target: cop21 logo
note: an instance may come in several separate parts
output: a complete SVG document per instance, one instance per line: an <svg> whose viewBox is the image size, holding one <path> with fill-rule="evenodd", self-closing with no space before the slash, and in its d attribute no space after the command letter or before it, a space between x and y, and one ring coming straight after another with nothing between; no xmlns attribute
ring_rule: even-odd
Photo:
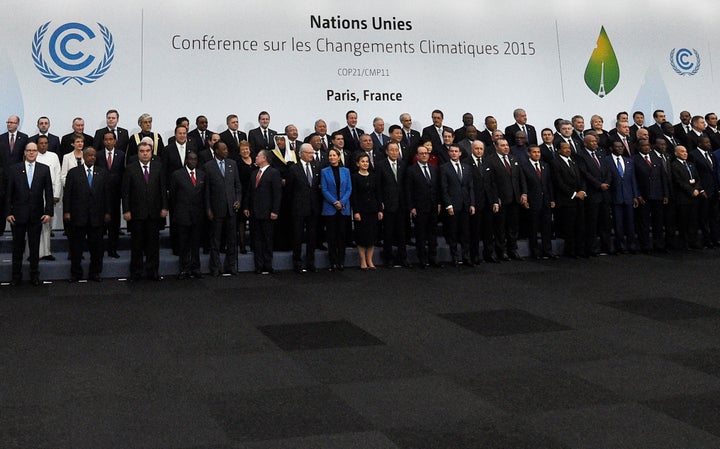
<svg viewBox="0 0 720 449"><path fill-rule="evenodd" d="M679 48L681 49L672 49L670 53L670 60L671 66L678 75L685 76L693 76L699 71L701 64L701 60L699 52L695 49Z"/></svg>
<svg viewBox="0 0 720 449"><path fill-rule="evenodd" d="M82 49L89 51L89 47L98 47L94 53L100 54L100 45L88 45L97 37L95 32L89 27L80 23L72 22L63 24L49 35L47 50L43 51L43 44L51 22L47 22L39 27L35 33L32 44L32 58L35 66L43 77L54 83L65 84L71 81L75 81L80 85L92 83L101 78L109 69L113 61L115 48L112 34L104 25L97 23L98 29L103 39L104 51L101 58L93 54L86 54Z"/></svg>

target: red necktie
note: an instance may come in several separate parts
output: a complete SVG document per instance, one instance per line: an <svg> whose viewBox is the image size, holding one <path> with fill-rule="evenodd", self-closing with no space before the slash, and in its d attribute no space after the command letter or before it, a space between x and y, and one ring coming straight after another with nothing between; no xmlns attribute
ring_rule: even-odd
<svg viewBox="0 0 720 449"><path fill-rule="evenodd" d="M110 170L112 166L113 156L113 152L108 152L107 161L107 166L108 170Z"/></svg>
<svg viewBox="0 0 720 449"><path fill-rule="evenodd" d="M535 161L535 166L536 172L539 178L542 179L542 175L540 167L538 163L536 162Z"/></svg>
<svg viewBox="0 0 720 449"><path fill-rule="evenodd" d="M13 153L15 141L15 138L14 133L12 133L10 139L10 152Z"/></svg>
<svg viewBox="0 0 720 449"><path fill-rule="evenodd" d="M512 171L511 167L508 161L507 156L504 156L503 159L505 167L508 173L511 173Z"/></svg>
<svg viewBox="0 0 720 449"><path fill-rule="evenodd" d="M190 178L193 185L194 186L196 186L196 178L194 174L194 170L190 172Z"/></svg>
<svg viewBox="0 0 720 449"><path fill-rule="evenodd" d="M255 187L257 188L259 184L262 174L262 170L258 169L258 172L256 176L256 180Z"/></svg>
<svg viewBox="0 0 720 449"><path fill-rule="evenodd" d="M650 160L649 155L645 155L644 157L646 162L648 166L652 167L652 164Z"/></svg>

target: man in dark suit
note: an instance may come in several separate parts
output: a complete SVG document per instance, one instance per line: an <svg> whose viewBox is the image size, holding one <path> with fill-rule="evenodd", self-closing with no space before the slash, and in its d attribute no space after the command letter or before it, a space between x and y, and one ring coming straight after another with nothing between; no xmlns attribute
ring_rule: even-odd
<svg viewBox="0 0 720 449"><path fill-rule="evenodd" d="M71 247L71 273L70 282L78 282L82 277L83 273L81 262L84 247L86 243L90 253L89 279L98 282L102 281L101 274L103 266L103 244L102 239L104 224L110 220L109 201L109 179L108 172L96 166L96 150L91 147L86 147L83 153L84 164L73 168L67 173L63 196L63 219L72 224L72 233L70 233Z"/></svg>
<svg viewBox="0 0 720 449"><path fill-rule="evenodd" d="M384 134L385 126L384 120L380 117L375 117L373 121L373 131L370 135L372 139L373 144L373 148L379 150L383 148L390 141L390 137L388 135Z"/></svg>
<svg viewBox="0 0 720 449"><path fill-rule="evenodd" d="M682 249L702 249L697 240L697 211L698 197L703 194L704 190L695 165L688 161L687 150L684 146L678 145L675 149L675 158L671 163L672 182L677 220L680 241L678 246Z"/></svg>
<svg viewBox="0 0 720 449"><path fill-rule="evenodd" d="M142 113L138 119L138 124L140 127L140 132L136 133L129 137L128 146L126 152L126 163L129 165L137 161L138 148L141 141L146 138L151 142L151 150L153 159L158 158L162 158L165 146L161 134L152 131L152 123L153 119L151 115L147 113Z"/></svg>
<svg viewBox="0 0 720 449"><path fill-rule="evenodd" d="M444 148L445 143L445 139L443 135L444 131L450 131L451 136L454 136L454 131L449 127L443 125L444 113L440 110L437 109L432 112L431 117L433 124L422 129L421 142L429 141L432 143L433 153L437 156L438 154L447 153L447 148ZM441 164L450 160L447 156L440 160ZM452 140L450 142L451 145Z"/></svg>
<svg viewBox="0 0 720 449"><path fill-rule="evenodd" d="M332 134L341 133L344 138L345 146L344 148L352 154L359 149L359 139L362 134L364 134L364 130L357 128L358 117L356 112L350 109L346 114L346 120L347 126Z"/></svg>
<svg viewBox="0 0 720 449"><path fill-rule="evenodd" d="M229 114L226 119L227 129L220 134L220 140L226 145L229 157L235 161L239 160L239 143L244 140L247 140L247 136L243 131L239 130L239 121L238 116L234 114Z"/></svg>
<svg viewBox="0 0 720 449"><path fill-rule="evenodd" d="M341 131L337 131L332 134L331 143L332 143L331 147L337 149L340 155L340 166L348 168L352 171L352 167L354 164L353 156L353 152L347 148L347 142L344 137L343 133Z"/></svg>
<svg viewBox="0 0 720 449"><path fill-rule="evenodd" d="M411 115L407 113L404 113L399 116L399 120L402 128L403 138L403 142L408 149L415 151L421 143L421 134L417 131L412 128L412 120Z"/></svg>
<svg viewBox="0 0 720 449"><path fill-rule="evenodd" d="M358 160L359 156L366 154L369 158L370 162L369 171L374 172L378 164L387 157L385 153L382 149L374 149L374 143L370 135L366 134L360 137L360 149L354 156L354 161ZM358 171L357 164L353 163L354 168L350 167L352 172Z"/></svg>
<svg viewBox="0 0 720 449"><path fill-rule="evenodd" d="M116 143L114 147L123 152L127 150L129 139L129 134L127 129L118 126L119 114L117 110L112 109L106 112L106 122L107 126L96 130L93 140L93 146L97 151L98 153L102 152L104 145L104 137L106 132L112 132L115 136Z"/></svg>
<svg viewBox="0 0 720 449"><path fill-rule="evenodd" d="M576 255L585 257L612 253L610 233L611 225L611 203L609 193L610 185L606 178L606 173L603 169L601 162L607 154L599 147L599 141L596 135L588 134L584 139L584 143L576 158L577 166L584 179L586 196L584 203L584 210L585 214L584 221L585 226L584 245L584 250ZM600 241L600 245L598 249L598 236Z"/></svg>
<svg viewBox="0 0 720 449"><path fill-rule="evenodd" d="M273 236L274 222L279 217L282 193L282 180L278 170L269 165L269 152L262 149L255 158L255 163L258 168L252 172L250 185L244 210L245 217L252 219L255 272L259 274L271 274L275 271L272 266L273 254Z"/></svg>
<svg viewBox="0 0 720 449"><path fill-rule="evenodd" d="M467 128L474 125L474 116L469 112L465 112L462 117L463 126L455 130L454 131L455 143L459 143L467 137Z"/></svg>
<svg viewBox="0 0 720 449"><path fill-rule="evenodd" d="M383 262L386 267L410 267L407 257L406 244L406 223L407 211L403 189L406 164L399 160L399 145L395 143L390 143L387 148L387 158L376 164L376 168L378 187L378 199L381 204L384 246L383 251ZM397 252L393 258L393 246L397 246Z"/></svg>
<svg viewBox="0 0 720 449"><path fill-rule="evenodd" d="M555 207L554 194L550 167L542 161L540 149L537 145L531 145L528 150L529 158L526 162L521 164L527 184L528 198L526 207L530 217L530 225L528 242L530 257L536 259L547 259L556 257L552 252L552 211ZM538 247L537 233L541 234L541 246Z"/></svg>
<svg viewBox="0 0 720 449"><path fill-rule="evenodd" d="M219 141L213 147L215 158L205 164L206 179L205 202L207 216L211 223L210 273L214 277L220 276L221 272L220 256L219 255L222 242L225 241L227 247L222 268L222 272L232 275L237 275L237 213L241 208L242 191L237 164L228 157L228 147L223 141Z"/></svg>
<svg viewBox="0 0 720 449"><path fill-rule="evenodd" d="M293 260L294 270L299 273L308 271L317 272L314 259L314 253L316 248L317 228L322 206L322 196L320 188L320 171L319 167L314 159L315 151L309 143L300 145L300 162L290 167L286 187L290 190L292 197L293 247ZM306 240L305 263L303 264L301 251L303 240ZM364 135L362 139L370 138Z"/></svg>
<svg viewBox="0 0 720 449"><path fill-rule="evenodd" d="M630 127L628 121L621 121L617 123L616 128L615 127L616 132L610 139L610 145L611 149L614 148L613 142L617 141L621 143L623 147L623 155L626 157L632 157L635 153L634 143L632 142L630 134Z"/></svg>
<svg viewBox="0 0 720 449"><path fill-rule="evenodd" d="M478 138L483 141L488 151L494 151L494 146L492 136L493 132L497 130L497 120L492 116L486 116L484 121L485 127L484 131L478 133Z"/></svg>
<svg viewBox="0 0 720 449"><path fill-rule="evenodd" d="M635 145L638 139L636 136L639 129L647 129L644 123L645 123L644 113L641 111L635 111L633 114L633 124L630 128L630 133L629 138L631 142Z"/></svg>
<svg viewBox="0 0 720 449"><path fill-rule="evenodd" d="M526 180L517 160L510 152L508 141L500 138L497 142L497 152L489 156L487 161L497 188L497 192L500 199L500 209L493 217L496 253L498 258L506 261L511 258L515 260L523 260L517 250L517 243L519 223L519 208L527 205L527 191Z"/></svg>
<svg viewBox="0 0 720 449"><path fill-rule="evenodd" d="M176 125L174 132L174 140L166 146L162 156L162 163L166 179L170 180L173 173L185 166L185 160L189 152L197 153L197 149L192 142L188 141L187 136L187 128L183 125ZM172 208L170 210L170 235L171 243L174 255L178 255L179 251L180 243L178 239L178 235L175 231L174 226L174 216Z"/></svg>
<svg viewBox="0 0 720 449"><path fill-rule="evenodd" d="M21 119L17 116L14 115L7 118L7 132L0 135L0 152L4 153L8 167L23 161L24 152L26 145L29 141L28 135L17 130Z"/></svg>
<svg viewBox="0 0 720 449"><path fill-rule="evenodd" d="M106 169L108 176L106 181L108 193L108 208L110 215L110 219L106 224L106 231L108 235L107 246L107 252L108 256L116 259L120 257L117 252L121 220L121 191L123 176L125 169L125 153L115 148L116 141L114 132L107 130L103 136L103 145L101 151L96 153L96 165Z"/></svg>
<svg viewBox="0 0 720 449"><path fill-rule="evenodd" d="M290 150L294 152L297 156L297 159L299 159L300 151L301 146L303 142L298 139L299 134L296 126L292 124L287 124L284 129L286 136L287 144Z"/></svg>
<svg viewBox="0 0 720 449"><path fill-rule="evenodd" d="M447 214L445 236L450 249L451 257L451 264L456 267L460 265L461 260L458 256L457 249L458 243L460 247L463 266L470 267L474 265L470 258L470 216L475 214L475 200L471 168L466 164L460 162L461 149L453 143L448 151L450 162L441 165L440 170L442 199Z"/></svg>
<svg viewBox="0 0 720 449"><path fill-rule="evenodd" d="M696 149L690 151L688 155L688 159L693 162L698 173L698 176L705 192L698 197L698 224L702 233L704 247L713 248L720 245L719 239L720 233L720 227L718 213L718 191L720 188L720 183L718 180L717 163L712 153L712 145L709 137L705 135L698 137Z"/></svg>
<svg viewBox="0 0 720 449"><path fill-rule="evenodd" d="M391 125L389 129L389 139L381 149L380 152L385 156L387 152L387 148L389 144L394 143L398 146L399 150L398 159L402 161L407 165L413 163L417 148L408 147L403 137L402 128L398 125Z"/></svg>
<svg viewBox="0 0 720 449"><path fill-rule="evenodd" d="M666 122L666 115L664 110L658 109L653 112L653 118L655 123L649 126L648 130L650 138L650 143L655 142L655 140L663 135L662 124Z"/></svg>
<svg viewBox="0 0 720 449"><path fill-rule="evenodd" d="M473 143L477 140L477 129L472 125L470 125L464 128L465 135L463 139L458 139L457 135L454 136L455 143L460 147L461 151L461 159L465 160L471 158L473 153L472 150Z"/></svg>
<svg viewBox="0 0 720 449"><path fill-rule="evenodd" d="M670 152L674 153L674 145L671 150L668 150L668 143L664 137L660 137L655 140L654 145L652 145L653 153L661 163L668 186L668 201L663 203L663 216L665 232L665 248L669 250L676 249L677 242L676 239L676 223L675 204L673 188L671 157ZM663 129L669 124L671 130L675 131L668 121L662 124Z"/></svg>
<svg viewBox="0 0 720 449"><path fill-rule="evenodd" d="M691 130L686 136L686 146L689 155L694 149L698 148L700 138L704 136L707 137L707 135L705 132L706 126L706 122L702 116L697 115L692 117L691 122Z"/></svg>
<svg viewBox="0 0 720 449"><path fill-rule="evenodd" d="M314 159L316 163L320 169L324 168L329 165L328 156L328 150L323 148L323 142L322 137L318 134L312 134L308 141L313 148L315 152Z"/></svg>
<svg viewBox="0 0 720 449"><path fill-rule="evenodd" d="M541 132L541 138L542 142L539 146L541 153L541 158L546 164L550 165L552 161L556 158L556 152L557 150L554 144L554 135L553 131L549 128L544 128Z"/></svg>
<svg viewBox="0 0 720 449"><path fill-rule="evenodd" d="M561 142L565 142L569 144L571 149L571 157L575 158L580 148L572 137L573 131L572 123L568 120L561 119L558 123L559 128L559 132L555 136L553 144L556 150L558 149Z"/></svg>
<svg viewBox="0 0 720 449"><path fill-rule="evenodd" d="M610 186L610 194L613 210L614 224L615 250L619 253L629 252L634 253L636 248L635 239L634 210L639 205L637 184L635 177L635 165L632 159L624 155L624 145L618 140L612 142L612 153L603 160L604 168L607 172L606 178Z"/></svg>
<svg viewBox="0 0 720 449"><path fill-rule="evenodd" d="M556 222L564 240L564 256L575 258L584 251L584 201L586 196L584 179L576 163L572 160L570 144L562 141L558 147L558 157L554 159L551 165L553 176L554 191L557 208Z"/></svg>
<svg viewBox="0 0 720 449"><path fill-rule="evenodd" d="M518 108L513 111L513 115L515 120L515 124L506 127L504 134L508 142L511 147L516 145L515 136L518 131L522 131L526 136L528 145L536 145L538 144L536 131L533 125L527 124L527 115L525 109Z"/></svg>
<svg viewBox="0 0 720 449"><path fill-rule="evenodd" d="M720 130L718 127L718 116L714 113L707 113L705 116L706 127L705 130L706 135L710 138L712 150L720 149Z"/></svg>
<svg viewBox="0 0 720 449"><path fill-rule="evenodd" d="M441 208L440 176L438 170L435 166L428 164L430 152L427 148L420 146L417 151L418 162L408 167L406 174L406 181L405 190L407 198L407 206L413 219L417 254L421 268L426 268L430 266L441 267L437 260L437 226L438 218Z"/></svg>
<svg viewBox="0 0 720 449"><path fill-rule="evenodd" d="M57 154L59 162L62 163L62 157L59 137L53 134L49 133L50 122L48 117L43 116L38 119L37 123L38 133L35 135L30 137L29 141L36 143L39 136L43 135L47 137L48 141L48 151Z"/></svg>
<svg viewBox="0 0 720 449"><path fill-rule="evenodd" d="M93 145L93 137L84 133L84 119L77 117L72 120L72 127L73 131L63 136L62 137L60 143L60 150L63 155L73 151L73 143L75 135L82 135L84 140L84 148Z"/></svg>
<svg viewBox="0 0 720 449"><path fill-rule="evenodd" d="M160 161L153 160L153 145L147 142L140 142L137 147L138 155L138 160L127 165L124 175L122 187L122 196L123 216L128 224L128 229L131 234L131 260L130 265L131 281L140 281L144 272L150 279L158 281L163 279L159 273L159 232L161 226L168 214L168 202L165 175Z"/></svg>
<svg viewBox="0 0 720 449"><path fill-rule="evenodd" d="M687 136L691 131L691 119L692 117L689 111L682 111L679 116L680 120L680 123L677 123L674 127L674 136L678 143L679 144L687 147L688 143Z"/></svg>
<svg viewBox="0 0 720 449"><path fill-rule="evenodd" d="M573 129L572 134L572 138L575 144L576 148L582 148L584 144L584 133L585 129L584 120L583 116L579 115L575 115L571 118L571 122Z"/></svg>
<svg viewBox="0 0 720 449"><path fill-rule="evenodd" d="M49 222L53 215L53 195L51 174L48 166L36 162L38 152L36 143L28 142L24 148L25 161L10 166L7 172L7 191L4 199L7 222L11 225L13 238L12 269L12 276L11 285L19 285L22 278L22 261L25 248L25 240L26 234L28 240L31 281L33 285L40 285L39 272L39 248L42 225ZM17 147L12 151L20 151Z"/></svg>
<svg viewBox="0 0 720 449"><path fill-rule="evenodd" d="M664 122L661 126L662 134L660 137L665 141L668 150L669 156L674 157L674 151L675 147L681 144L679 139L675 138L675 134L676 130L674 126L669 122Z"/></svg>
<svg viewBox="0 0 720 449"><path fill-rule="evenodd" d="M638 152L635 156L635 172L639 196L638 217L638 234L641 251L648 252L653 249L662 252L666 252L663 230L664 224L664 204L668 204L669 192L669 181L663 166L663 162L652 150L648 140L639 140L637 144ZM649 234L652 227L652 242Z"/></svg>
<svg viewBox="0 0 720 449"><path fill-rule="evenodd" d="M500 204L494 179L485 159L485 144L479 140L474 140L471 149L471 156L467 159L472 171L475 202L475 214L470 217L470 257L473 264L481 263L479 248L480 241L483 241L483 257L485 261L496 263L500 261L493 255L494 247L494 238L492 225L493 215L499 211ZM474 127L469 126L468 132Z"/></svg>
<svg viewBox="0 0 720 449"><path fill-rule="evenodd" d="M304 143L310 143L311 138L316 135L320 137L320 148L325 152L327 152L331 146L331 141L330 136L327 132L327 125L325 121L321 119L317 119L314 124L314 132L310 134L304 139Z"/></svg>
<svg viewBox="0 0 720 449"><path fill-rule="evenodd" d="M249 142L252 155L256 155L261 150L270 150L275 147L275 143L274 139L277 132L269 128L270 118L269 112L261 111L258 116L258 122L260 126L249 131L248 136L248 142Z"/></svg>
<svg viewBox="0 0 720 449"><path fill-rule="evenodd" d="M204 115L200 115L196 117L196 128L188 133L188 140L194 142L198 153L208 148L209 141L211 132L207 130L208 126L208 120Z"/></svg>
<svg viewBox="0 0 720 449"><path fill-rule="evenodd" d="M173 226L177 228L179 262L180 268L179 279L198 278L202 277L200 270L200 246L204 230L206 213L205 200L206 175L204 171L197 169L198 157L195 152L189 152L185 159L185 166L172 173L170 180L170 193L169 197L173 218Z"/></svg>

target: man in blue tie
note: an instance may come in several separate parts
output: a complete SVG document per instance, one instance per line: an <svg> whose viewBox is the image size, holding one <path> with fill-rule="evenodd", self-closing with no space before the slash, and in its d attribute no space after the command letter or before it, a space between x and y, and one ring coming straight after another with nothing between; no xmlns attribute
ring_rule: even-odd
<svg viewBox="0 0 720 449"><path fill-rule="evenodd" d="M610 187L611 200L613 207L613 214L615 221L615 251L620 254L626 252L635 253L636 247L635 241L634 210L639 205L638 192L635 175L634 161L624 155L625 146L620 140L612 141L612 154L607 156L604 160L606 170L609 175L605 178L609 181Z"/></svg>
<svg viewBox="0 0 720 449"><path fill-rule="evenodd" d="M39 271L39 250L40 236L43 224L50 222L54 209L51 173L48 166L36 162L38 152L36 144L31 142L25 146L24 153L25 161L12 165L8 171L8 180L5 201L6 220L11 224L13 239L12 274L11 285L19 285L22 278L22 263L26 234L28 239L31 283L40 286Z"/></svg>

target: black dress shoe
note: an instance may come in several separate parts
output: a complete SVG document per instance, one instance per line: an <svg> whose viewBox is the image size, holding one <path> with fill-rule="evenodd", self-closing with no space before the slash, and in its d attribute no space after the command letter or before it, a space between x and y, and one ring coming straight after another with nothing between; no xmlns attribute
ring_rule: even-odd
<svg viewBox="0 0 720 449"><path fill-rule="evenodd" d="M38 278L40 277L33 277L31 280L31 284L34 286L38 286L42 285L42 281Z"/></svg>
<svg viewBox="0 0 720 449"><path fill-rule="evenodd" d="M71 276L68 280L69 283L75 283L79 282L80 278L81 277L75 276Z"/></svg>
<svg viewBox="0 0 720 449"><path fill-rule="evenodd" d="M482 259L480 257L476 257L472 258L473 265L480 265L482 263Z"/></svg>
<svg viewBox="0 0 720 449"><path fill-rule="evenodd" d="M40 259L40 260L47 261L54 261L57 259L52 255L48 255L41 258Z"/></svg>
<svg viewBox="0 0 720 449"><path fill-rule="evenodd" d="M155 281L160 281L164 280L164 277L158 274L154 274L154 275L149 276L149 279Z"/></svg>
<svg viewBox="0 0 720 449"><path fill-rule="evenodd" d="M510 261L510 256L509 258L507 254L503 254L499 256L499 260L504 261Z"/></svg>
<svg viewBox="0 0 720 449"><path fill-rule="evenodd" d="M215 271L211 271L210 274L213 277L218 277L220 276L220 272L216 270Z"/></svg>
<svg viewBox="0 0 720 449"><path fill-rule="evenodd" d="M462 261L462 265L465 267L469 267L470 268L474 266L473 262L471 260L467 259L463 259Z"/></svg>
<svg viewBox="0 0 720 449"><path fill-rule="evenodd" d="M196 271L191 273L191 277L195 278L196 279L202 279L203 275L198 271Z"/></svg>
<svg viewBox="0 0 720 449"><path fill-rule="evenodd" d="M21 279L12 279L10 282L10 286L17 286L21 285L22 282Z"/></svg>
<svg viewBox="0 0 720 449"><path fill-rule="evenodd" d="M343 264L339 264L338 266L337 264L337 270L340 271L344 271L344 266Z"/></svg>
<svg viewBox="0 0 720 449"><path fill-rule="evenodd" d="M408 260L404 260L400 262L400 266L406 268L412 268L412 266L409 262Z"/></svg>
<svg viewBox="0 0 720 449"><path fill-rule="evenodd" d="M99 283L100 283L104 280L98 275L92 275L87 278L91 281Z"/></svg>
<svg viewBox="0 0 720 449"><path fill-rule="evenodd" d="M317 273L318 271L318 269L313 265L308 265L306 269L306 271L314 273Z"/></svg>
<svg viewBox="0 0 720 449"><path fill-rule="evenodd" d="M490 263L499 263L500 261L493 255L488 256L484 257L485 262Z"/></svg>
<svg viewBox="0 0 720 449"><path fill-rule="evenodd" d="M519 261L525 260L524 259L517 251L513 251L509 253L509 257L514 260Z"/></svg>
<svg viewBox="0 0 720 449"><path fill-rule="evenodd" d="M120 255L115 251L111 251L109 252L108 253L108 257L116 259L120 258Z"/></svg>
<svg viewBox="0 0 720 449"><path fill-rule="evenodd" d="M179 280L185 280L190 278L190 274L185 272L183 272L179 274L178 277Z"/></svg>
<svg viewBox="0 0 720 449"><path fill-rule="evenodd" d="M434 261L433 261L429 263L430 266L434 268L444 268L444 264Z"/></svg>

